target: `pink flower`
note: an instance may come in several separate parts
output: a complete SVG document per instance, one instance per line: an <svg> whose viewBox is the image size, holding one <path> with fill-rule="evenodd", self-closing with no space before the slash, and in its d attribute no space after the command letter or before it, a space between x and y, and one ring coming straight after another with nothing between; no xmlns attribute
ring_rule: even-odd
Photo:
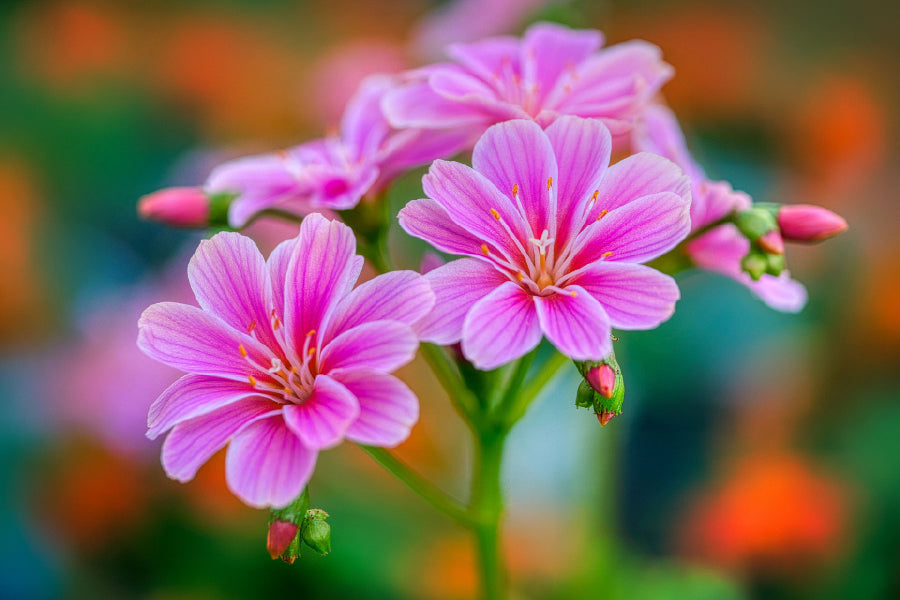
<svg viewBox="0 0 900 600"><path fill-rule="evenodd" d="M396 84L396 78L388 76L371 76L364 81L344 112L339 135L331 136L305 143L281 152L242 158L224 164L213 170L205 185L205 190L212 193L227 192L238 194L229 209L229 223L234 227L243 227L256 213L269 208L277 208L302 215L321 210L339 210L353 208L366 194L375 194L406 169L427 163L437 157L451 155L469 143L470 133L457 131L424 131L420 129L395 130L391 128L381 111L380 105L383 95Z"/></svg>
<svg viewBox="0 0 900 600"><path fill-rule="evenodd" d="M671 278L641 264L674 248L689 233L689 180L672 162L651 154L637 154L608 168L612 136L599 120L562 117L544 131L533 121L515 120L492 126L475 146L472 168L454 162L436 161L422 181L428 198L410 202L398 215L406 232L425 240L444 252L470 256L432 270L426 275L437 297L434 311L419 325L421 338L444 345L461 341L464 355L481 369L491 369L523 355L536 346L544 334L563 353L577 360L602 359L611 351L610 328L646 329L655 327L671 315L680 292Z"/></svg>
<svg viewBox="0 0 900 600"><path fill-rule="evenodd" d="M785 239L796 242L815 242L825 240L846 230L848 226L845 220L835 213L819 206L801 204L799 205L786 205L781 207L778 214L778 224L782 235Z"/></svg>
<svg viewBox="0 0 900 600"><path fill-rule="evenodd" d="M604 40L601 33L589 30L573 30L554 24L540 23L529 27L521 40L513 37L496 37L473 43L450 45L448 52L455 62L428 66L408 74L407 84L386 94L383 103L385 113L394 127L467 128L479 133L492 124L512 119L533 119L544 127L563 114L601 119L615 136L627 132L644 105L672 75L672 68L662 61L657 47L642 41L633 41L599 50Z"/></svg>
<svg viewBox="0 0 900 600"><path fill-rule="evenodd" d="M158 303L146 309L139 322L138 346L150 357L188 373L165 391L150 408L148 437L154 438L170 430L163 446L162 463L170 478L189 481L203 463L228 442L226 477L230 489L247 504L258 507L286 505L300 493L311 476L318 452L348 439L371 445L394 446L406 438L419 413L414 393L389 373L412 359L419 344L411 325L431 310L435 298L423 276L409 271L387 273L353 289L364 260L355 254L354 233L346 226L313 213L304 220L298 237L281 243L266 262L250 239L235 233L220 233L200 245L187 270L199 307L175 303Z"/></svg>
<svg viewBox="0 0 900 600"><path fill-rule="evenodd" d="M148 220L156 221L175 227L203 227L209 224L210 216L210 202L202 190L196 187L174 187L163 189L140 198L138 205L138 212L141 218Z"/></svg>
<svg viewBox="0 0 900 600"><path fill-rule="evenodd" d="M734 212L749 209L753 200L745 193L733 190L728 182L708 180L703 170L694 160L687 149L684 136L673 113L661 104L648 107L633 132L634 150L652 152L670 159L683 168L690 178L692 187L691 230L696 231ZM741 259L750 252L750 243L733 224L724 224L689 242L686 249L696 267L725 275L742 283L771 307L786 312L799 312L807 302L807 292L803 285L791 278L787 270L777 277L765 273L757 282L741 269Z"/></svg>

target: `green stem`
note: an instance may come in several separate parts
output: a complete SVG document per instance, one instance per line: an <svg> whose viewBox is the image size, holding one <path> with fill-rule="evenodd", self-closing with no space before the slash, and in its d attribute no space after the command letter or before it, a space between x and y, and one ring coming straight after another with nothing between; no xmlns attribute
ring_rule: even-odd
<svg viewBox="0 0 900 600"><path fill-rule="evenodd" d="M507 597L507 575L502 554L500 538L500 522L503 510L503 501L501 485L501 472L504 448L507 436L507 430L491 428L480 431L476 441L475 466L472 483L471 511L478 517L473 529L477 547L478 564L481 577L483 598L487 600L501 600Z"/></svg>
<svg viewBox="0 0 900 600"><path fill-rule="evenodd" d="M462 504L429 482L385 448L360 445L361 449L414 492L435 508L464 526L471 527L475 526L476 520L470 511L465 508Z"/></svg>
<svg viewBox="0 0 900 600"><path fill-rule="evenodd" d="M557 374L562 367L570 361L566 356L554 350L554 354L543 362L538 370L527 383L518 395L510 398L505 410L505 414L501 413L504 426L507 431L524 416L530 405L538 395Z"/></svg>

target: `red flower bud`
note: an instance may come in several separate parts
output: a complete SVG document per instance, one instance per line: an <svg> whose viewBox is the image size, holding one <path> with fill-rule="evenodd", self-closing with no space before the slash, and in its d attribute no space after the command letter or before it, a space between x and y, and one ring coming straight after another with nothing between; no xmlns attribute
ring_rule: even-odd
<svg viewBox="0 0 900 600"><path fill-rule="evenodd" d="M267 548L272 558L277 559L285 552L296 537L299 531L298 525L287 521L275 520L269 526L267 537Z"/></svg>
<svg viewBox="0 0 900 600"><path fill-rule="evenodd" d="M209 224L210 216L210 201L200 188L194 187L174 187L160 190L143 197L138 201L138 213L141 218L162 223L176 227L203 227Z"/></svg>
<svg viewBox="0 0 900 600"><path fill-rule="evenodd" d="M776 230L771 230L759 238L758 242L760 246L766 253L780 255L784 253L784 243L780 233Z"/></svg>
<svg viewBox="0 0 900 600"><path fill-rule="evenodd" d="M778 215L778 223L783 239L790 241L803 242L813 242L823 240L833 236L847 229L848 225L844 219L835 213L824 208L812 205L785 205L780 208Z"/></svg>
<svg viewBox="0 0 900 600"><path fill-rule="evenodd" d="M615 372L609 365L604 363L589 370L586 377L592 387L605 398L612 398L615 388L616 376Z"/></svg>
<svg viewBox="0 0 900 600"><path fill-rule="evenodd" d="M602 428L611 421L613 417L617 416L618 413L613 412L605 409L600 409L602 411L595 413Z"/></svg>

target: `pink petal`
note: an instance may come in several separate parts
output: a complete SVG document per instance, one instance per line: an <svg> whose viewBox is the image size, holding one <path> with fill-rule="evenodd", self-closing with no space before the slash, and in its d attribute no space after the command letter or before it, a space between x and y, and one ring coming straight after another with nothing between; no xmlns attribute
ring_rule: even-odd
<svg viewBox="0 0 900 600"><path fill-rule="evenodd" d="M284 306L287 272L290 261L299 238L292 238L279 243L271 253L267 261L267 266L269 271L272 290L272 296L273 304L276 310L276 314L281 321L284 322L285 307Z"/></svg>
<svg viewBox="0 0 900 600"><path fill-rule="evenodd" d="M373 371L354 371L340 376L339 380L359 401L359 416L345 432L344 437L358 443L378 446L393 447L404 441L409 436L411 428L417 422L419 414L419 405L416 396L402 381L392 376Z"/></svg>
<svg viewBox="0 0 900 600"><path fill-rule="evenodd" d="M598 189L609 164L612 142L608 129L599 121L567 116L557 120L546 129L546 134L553 148L559 168L559 180L557 189L559 214L558 221L559 234L556 241L557 248L563 248L566 242L579 231L583 224L583 212L594 191Z"/></svg>
<svg viewBox="0 0 900 600"><path fill-rule="evenodd" d="M488 129L475 146L472 160L473 168L491 181L504 196L511 197L514 186L518 186L518 195L532 231L532 237L539 238L544 229L554 230L555 205L551 205L556 196L548 191L548 180L558 181L557 163L551 144L541 128L534 121L514 120L495 125Z"/></svg>
<svg viewBox="0 0 900 600"><path fill-rule="evenodd" d="M467 313L464 321L462 337L462 349L465 356L479 369L486 370L495 368L522 356L538 345L541 338L541 332L532 297L518 285L510 281L506 281L478 301Z"/></svg>
<svg viewBox="0 0 900 600"><path fill-rule="evenodd" d="M154 402L149 409L147 438L154 439L180 422L208 413L221 407L251 396L259 396L258 392L249 387L248 383L201 375L185 375L168 387Z"/></svg>
<svg viewBox="0 0 900 600"><path fill-rule="evenodd" d="M299 237L295 246L286 273L284 326L292 337L295 348L301 348L309 331L317 331L321 334L326 316L339 300L351 290L359 276L362 264L355 254L355 238L352 230L342 223L328 220L319 214L311 214L303 220Z"/></svg>
<svg viewBox="0 0 900 600"><path fill-rule="evenodd" d="M276 153L242 158L227 162L215 168L211 173L204 187L206 191L214 193L234 193L239 195L229 206L229 223L234 227L242 227L257 213L286 199L304 195L307 191L297 179L283 156Z"/></svg>
<svg viewBox="0 0 900 600"><path fill-rule="evenodd" d="M203 309L217 316L239 331L248 331L252 328L257 337L268 347L277 347L270 328L271 286L265 261L253 241L249 238L235 232L221 232L209 239L201 241L188 266L188 278L198 302Z"/></svg>
<svg viewBox="0 0 900 600"><path fill-rule="evenodd" d="M487 117L480 109L443 97L434 91L427 80L419 80L399 87L387 93L382 101L382 109L392 126L399 129L414 128L435 129L457 127L479 127L487 124Z"/></svg>
<svg viewBox="0 0 900 600"><path fill-rule="evenodd" d="M372 75L363 80L355 94L346 105L341 122L341 139L351 150L352 159L369 158L375 155L390 133L391 128L381 110L380 103L386 92L393 88L395 81L393 77L381 75Z"/></svg>
<svg viewBox="0 0 900 600"><path fill-rule="evenodd" d="M500 285L509 280L488 263L475 258L463 258L432 269L425 276L431 286L436 298L434 307L428 315L416 324L415 328L421 340L443 345L453 344L461 340L465 316L474 304L489 294Z"/></svg>
<svg viewBox="0 0 900 600"><path fill-rule="evenodd" d="M539 23L530 27L525 33L522 44L522 58L523 72L526 84L537 84L540 97L542 98L550 93L565 70L579 64L598 49L603 44L603 36L599 32L591 30L573 30L559 25L548 23Z"/></svg>
<svg viewBox="0 0 900 600"><path fill-rule="evenodd" d="M674 114L670 109L662 105L656 104L647 107L642 114L642 118L635 127L632 136L634 150L640 152L648 152L662 156L673 162L686 172L692 181L699 181L706 178L702 168L694 160L688 151L683 133Z"/></svg>
<svg viewBox="0 0 900 600"><path fill-rule="evenodd" d="M430 199L420 199L411 201L399 212L398 219L401 226L406 232L415 237L425 240L439 250L453 254L473 254L480 253L481 240L455 223L446 210L438 203Z"/></svg>
<svg viewBox="0 0 900 600"><path fill-rule="evenodd" d="M529 119L530 115L519 105L505 101L499 97L495 89L485 84L475 77L464 72L448 68L438 69L431 75L429 82L432 90L445 99L466 106L472 111L477 111L485 118L485 123L498 122L514 119Z"/></svg>
<svg viewBox="0 0 900 600"><path fill-rule="evenodd" d="M318 452L304 446L300 440L286 425L280 415L271 418L258 420L236 435L229 447L226 456L226 480L230 490L245 503L256 508L273 507L277 508L285 506L298 497L313 474Z"/></svg>
<svg viewBox="0 0 900 600"><path fill-rule="evenodd" d="M681 169L669 160L653 154L645 153L638 153L611 166L605 173L599 185L598 201L589 213L588 222L594 221L602 210L611 211L645 196L666 192L671 192L683 198L689 204L691 200L691 188L690 181Z"/></svg>
<svg viewBox="0 0 900 600"><path fill-rule="evenodd" d="M319 363L321 373L333 373L337 371L349 371L355 369L370 369L385 372L390 372L411 361L415 355L419 342L412 328L397 321L381 320L365 323L342 333L323 347Z"/></svg>
<svg viewBox="0 0 900 600"><path fill-rule="evenodd" d="M177 424L168 435L162 447L162 464L168 476L182 482L192 479L201 465L226 444L230 438L257 419L280 412L279 405L267 399L258 397L226 405L211 412Z"/></svg>
<svg viewBox="0 0 900 600"><path fill-rule="evenodd" d="M613 328L630 330L654 328L673 315L675 304L680 296L679 289L672 278L644 265L604 261L596 264L575 279L577 283L602 304Z"/></svg>
<svg viewBox="0 0 900 600"><path fill-rule="evenodd" d="M565 292L544 297L534 296L541 330L560 352L576 360L599 360L610 354L612 348L610 321L601 303L580 286L570 285L565 288Z"/></svg>
<svg viewBox="0 0 900 600"><path fill-rule="evenodd" d="M427 279L414 271L396 271L386 273L360 285L344 298L336 308L328 327L328 332L323 338L326 343L335 335L367 322L388 319L400 322L411 326L431 311L435 301L435 296Z"/></svg>
<svg viewBox="0 0 900 600"><path fill-rule="evenodd" d="M750 290L772 308L786 313L799 313L807 303L808 297L806 288L799 282L792 279L788 271L784 271L777 277L764 274L760 280L755 282L745 273L738 280L748 286Z"/></svg>
<svg viewBox="0 0 900 600"><path fill-rule="evenodd" d="M605 253L612 252L605 260L640 263L661 255L675 247L690 232L689 204L684 198L668 192L644 197L612 211L590 225L578 236L576 260L572 264L573 270L598 260L602 260Z"/></svg>
<svg viewBox="0 0 900 600"><path fill-rule="evenodd" d="M471 168L459 163L439 160L434 162L428 173L423 179L423 189L428 196L438 202L447 212L455 223L478 238L501 250L508 260L517 259L521 256L521 248L527 244L531 234L526 223L508 196L503 194L485 177Z"/></svg>
<svg viewBox="0 0 900 600"><path fill-rule="evenodd" d="M360 409L356 398L347 388L327 375L318 375L315 380L313 393L300 405L286 405L283 409L285 422L307 447L317 450L329 448L340 443L348 426L358 417Z"/></svg>
<svg viewBox="0 0 900 600"><path fill-rule="evenodd" d="M146 354L157 361L189 373L216 376L243 381L247 381L247 375L255 372L241 353L242 345L250 358L261 364L269 365L271 356L269 350L253 337L230 327L217 317L193 306L171 302L163 302L151 306L144 311L139 320L138 346Z"/></svg>

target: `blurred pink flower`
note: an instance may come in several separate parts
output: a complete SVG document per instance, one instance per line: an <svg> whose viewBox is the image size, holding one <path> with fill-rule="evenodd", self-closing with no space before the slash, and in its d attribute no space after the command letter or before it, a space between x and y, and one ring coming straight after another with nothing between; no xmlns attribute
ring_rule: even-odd
<svg viewBox="0 0 900 600"><path fill-rule="evenodd" d="M406 84L387 93L383 102L385 113L395 128L407 127L469 129L479 134L492 124L512 119L532 119L545 127L562 115L601 119L614 136L626 133L643 107L672 75L672 68L662 61L658 47L642 41L632 41L600 50L603 34L592 30L573 30L546 22L530 26L521 39L510 37L491 38L472 43L451 45L447 52L456 62L432 65L408 73Z"/></svg>
<svg viewBox="0 0 900 600"><path fill-rule="evenodd" d="M598 119L560 118L544 131L534 121L514 120L490 127L474 148L473 168L454 162L436 161L422 181L427 198L411 202L399 213L400 224L409 234L422 238L444 252L470 256L427 272L437 298L435 308L419 327L422 339L448 345L461 340L464 355L481 369L493 368L522 356L537 345L544 334L564 354L578 360L605 358L611 350L610 328L650 329L670 317L680 293L672 278L641 264L674 248L689 233L689 182L680 169L668 160L648 153L633 156L608 168L612 144L610 132Z"/></svg>
<svg viewBox="0 0 900 600"><path fill-rule="evenodd" d="M230 441L226 457L226 477L230 489L247 504L257 507L286 505L302 491L312 473L319 451L339 444L344 438L368 445L393 446L406 439L419 414L416 396L390 373L413 359L418 343L411 325L431 310L435 298L423 276L410 271L390 272L353 289L364 260L355 254L354 234L347 226L314 213L303 220L298 237L281 243L266 262L252 241L238 233L221 233L200 244L187 270L200 307L168 302L149 306L139 321L138 346L150 357L188 373L162 393L150 409L148 437L154 438L170 430L163 447L162 463L170 478L189 481L203 463Z"/></svg>
<svg viewBox="0 0 900 600"><path fill-rule="evenodd" d="M728 182L708 180L703 170L694 160L687 149L683 133L672 111L661 105L651 105L645 110L633 133L633 150L653 152L670 159L683 168L690 178L692 187L691 230L696 231L713 223L734 211L746 210L752 206L752 199L745 193L733 190ZM733 224L724 224L688 243L687 250L695 266L725 275L742 283L771 307L786 312L799 312L807 302L807 292L803 285L791 278L789 272L785 271L777 277L765 273L757 282L741 269L741 259L750 252L750 242Z"/></svg>
<svg viewBox="0 0 900 600"><path fill-rule="evenodd" d="M397 84L397 78L379 75L367 78L346 108L342 120L340 134L308 142L281 152L243 158L228 162L213 170L205 185L207 191L213 193L227 192L239 194L230 206L229 221L233 227L242 227L259 212L273 207L302 215L323 209L336 210L353 208L365 195L378 193L394 178L405 170L429 162L437 157L451 155L469 143L469 133L457 131L427 131L420 129L393 130L380 110L381 97Z"/></svg>

